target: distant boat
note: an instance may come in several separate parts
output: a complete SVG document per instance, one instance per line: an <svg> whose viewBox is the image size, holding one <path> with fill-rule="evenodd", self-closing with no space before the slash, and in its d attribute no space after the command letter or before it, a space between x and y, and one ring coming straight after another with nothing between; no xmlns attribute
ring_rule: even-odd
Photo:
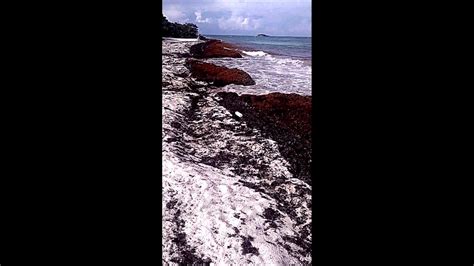
<svg viewBox="0 0 474 266"><path fill-rule="evenodd" d="M262 37L271 37L269 35L263 34L258 34L257 37L261 36Z"/></svg>

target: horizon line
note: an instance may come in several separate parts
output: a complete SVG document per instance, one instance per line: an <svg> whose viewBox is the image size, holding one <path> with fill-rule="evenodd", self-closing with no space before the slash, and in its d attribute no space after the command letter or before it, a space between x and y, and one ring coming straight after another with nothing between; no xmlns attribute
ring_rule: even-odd
<svg viewBox="0 0 474 266"><path fill-rule="evenodd" d="M232 34L211 34L201 33L202 35L219 36L241 36L252 37L256 37L256 35L250 35ZM268 37L297 37L308 38L312 38L312 36L298 36L280 35L268 35Z"/></svg>

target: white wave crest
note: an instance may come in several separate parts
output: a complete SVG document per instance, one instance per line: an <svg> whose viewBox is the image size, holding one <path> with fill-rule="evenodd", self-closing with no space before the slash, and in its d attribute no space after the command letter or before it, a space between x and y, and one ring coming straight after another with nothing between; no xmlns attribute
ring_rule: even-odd
<svg viewBox="0 0 474 266"><path fill-rule="evenodd" d="M245 54L251 56L264 56L268 55L268 54L262 51L241 51Z"/></svg>

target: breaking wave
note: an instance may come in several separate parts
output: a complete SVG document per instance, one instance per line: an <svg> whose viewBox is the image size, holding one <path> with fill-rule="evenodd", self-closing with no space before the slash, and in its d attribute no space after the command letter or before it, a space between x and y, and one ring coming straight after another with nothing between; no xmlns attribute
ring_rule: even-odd
<svg viewBox="0 0 474 266"><path fill-rule="evenodd" d="M230 58L221 58L207 59L208 62L228 67L241 69L248 73L255 81L257 85L248 86L230 84L219 90L235 92L239 94L247 93L252 94L264 94L274 92L291 93L295 93L303 95L311 95L311 77L312 73L311 60L299 58L268 54L262 51L241 51L245 56L237 60Z"/></svg>
<svg viewBox="0 0 474 266"><path fill-rule="evenodd" d="M245 54L251 56L263 56L268 55L268 54L262 51L241 51Z"/></svg>

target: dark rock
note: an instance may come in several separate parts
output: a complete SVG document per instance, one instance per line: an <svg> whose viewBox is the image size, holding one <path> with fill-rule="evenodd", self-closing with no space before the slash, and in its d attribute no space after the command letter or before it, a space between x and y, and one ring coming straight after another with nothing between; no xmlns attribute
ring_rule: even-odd
<svg viewBox="0 0 474 266"><path fill-rule="evenodd" d="M218 58L227 57L238 58L242 58L242 56L236 49L236 48L231 45L218 40L209 40L209 41L202 43L197 44L190 47L190 54L195 58Z"/></svg>
<svg viewBox="0 0 474 266"><path fill-rule="evenodd" d="M201 40L210 40L208 38L204 36L199 34L198 39Z"/></svg>
<svg viewBox="0 0 474 266"><path fill-rule="evenodd" d="M203 62L201 61L190 59L186 59L186 66L191 72L191 76L195 78L200 81L213 82L213 85L218 86L224 86L229 84L246 85L255 85L255 82L249 74L239 69L233 68L232 69L225 67Z"/></svg>

